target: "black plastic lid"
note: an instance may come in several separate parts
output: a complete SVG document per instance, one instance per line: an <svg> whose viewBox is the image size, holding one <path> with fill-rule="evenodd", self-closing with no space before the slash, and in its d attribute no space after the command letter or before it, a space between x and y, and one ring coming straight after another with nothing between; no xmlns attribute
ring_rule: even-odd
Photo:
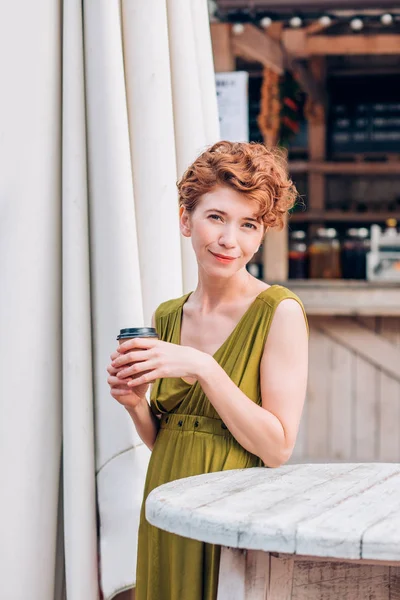
<svg viewBox="0 0 400 600"><path fill-rule="evenodd" d="M136 328L127 328L121 329L119 334L117 337L118 340L123 339L133 338L140 337L145 338L151 337L158 338L158 336L155 328L147 327L138 327Z"/></svg>

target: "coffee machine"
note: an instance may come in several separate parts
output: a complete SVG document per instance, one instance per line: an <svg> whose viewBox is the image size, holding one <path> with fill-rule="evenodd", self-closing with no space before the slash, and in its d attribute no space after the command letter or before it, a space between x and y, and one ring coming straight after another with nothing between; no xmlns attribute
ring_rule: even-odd
<svg viewBox="0 0 400 600"><path fill-rule="evenodd" d="M380 226L375 224L371 226L371 239L370 250L367 254L367 279L371 281L400 282L400 234L397 229L397 222L395 218L391 218L386 221L386 229L382 230Z"/></svg>

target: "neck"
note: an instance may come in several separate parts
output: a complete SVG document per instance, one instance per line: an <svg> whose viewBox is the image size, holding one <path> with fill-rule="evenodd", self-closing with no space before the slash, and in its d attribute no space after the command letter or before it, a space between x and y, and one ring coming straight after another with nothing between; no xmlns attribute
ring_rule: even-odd
<svg viewBox="0 0 400 600"><path fill-rule="evenodd" d="M246 269L243 269L230 278L215 278L210 277L199 269L198 284L192 295L193 299L199 303L206 312L212 310L222 304L228 304L236 300L246 294L246 291L251 283L252 278Z"/></svg>

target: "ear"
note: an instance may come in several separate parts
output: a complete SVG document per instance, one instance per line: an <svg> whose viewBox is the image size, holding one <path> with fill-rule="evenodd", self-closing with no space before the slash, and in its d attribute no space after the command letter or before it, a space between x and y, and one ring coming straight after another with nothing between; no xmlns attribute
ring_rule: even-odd
<svg viewBox="0 0 400 600"><path fill-rule="evenodd" d="M180 228L181 233L185 237L191 237L191 227L190 214L185 208L181 206L179 210Z"/></svg>

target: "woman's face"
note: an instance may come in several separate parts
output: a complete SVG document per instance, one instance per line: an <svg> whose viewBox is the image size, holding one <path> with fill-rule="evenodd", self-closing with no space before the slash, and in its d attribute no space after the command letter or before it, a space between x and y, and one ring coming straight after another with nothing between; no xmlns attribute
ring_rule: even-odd
<svg viewBox="0 0 400 600"><path fill-rule="evenodd" d="M204 269L209 275L222 276L231 276L244 267L251 259L260 246L264 233L264 227L261 221L256 216L258 208L257 203L249 200L240 193L228 187L221 186L203 195L200 199L194 211L189 213L181 207L180 216L181 231L184 236L192 238L192 243L200 267Z"/></svg>

